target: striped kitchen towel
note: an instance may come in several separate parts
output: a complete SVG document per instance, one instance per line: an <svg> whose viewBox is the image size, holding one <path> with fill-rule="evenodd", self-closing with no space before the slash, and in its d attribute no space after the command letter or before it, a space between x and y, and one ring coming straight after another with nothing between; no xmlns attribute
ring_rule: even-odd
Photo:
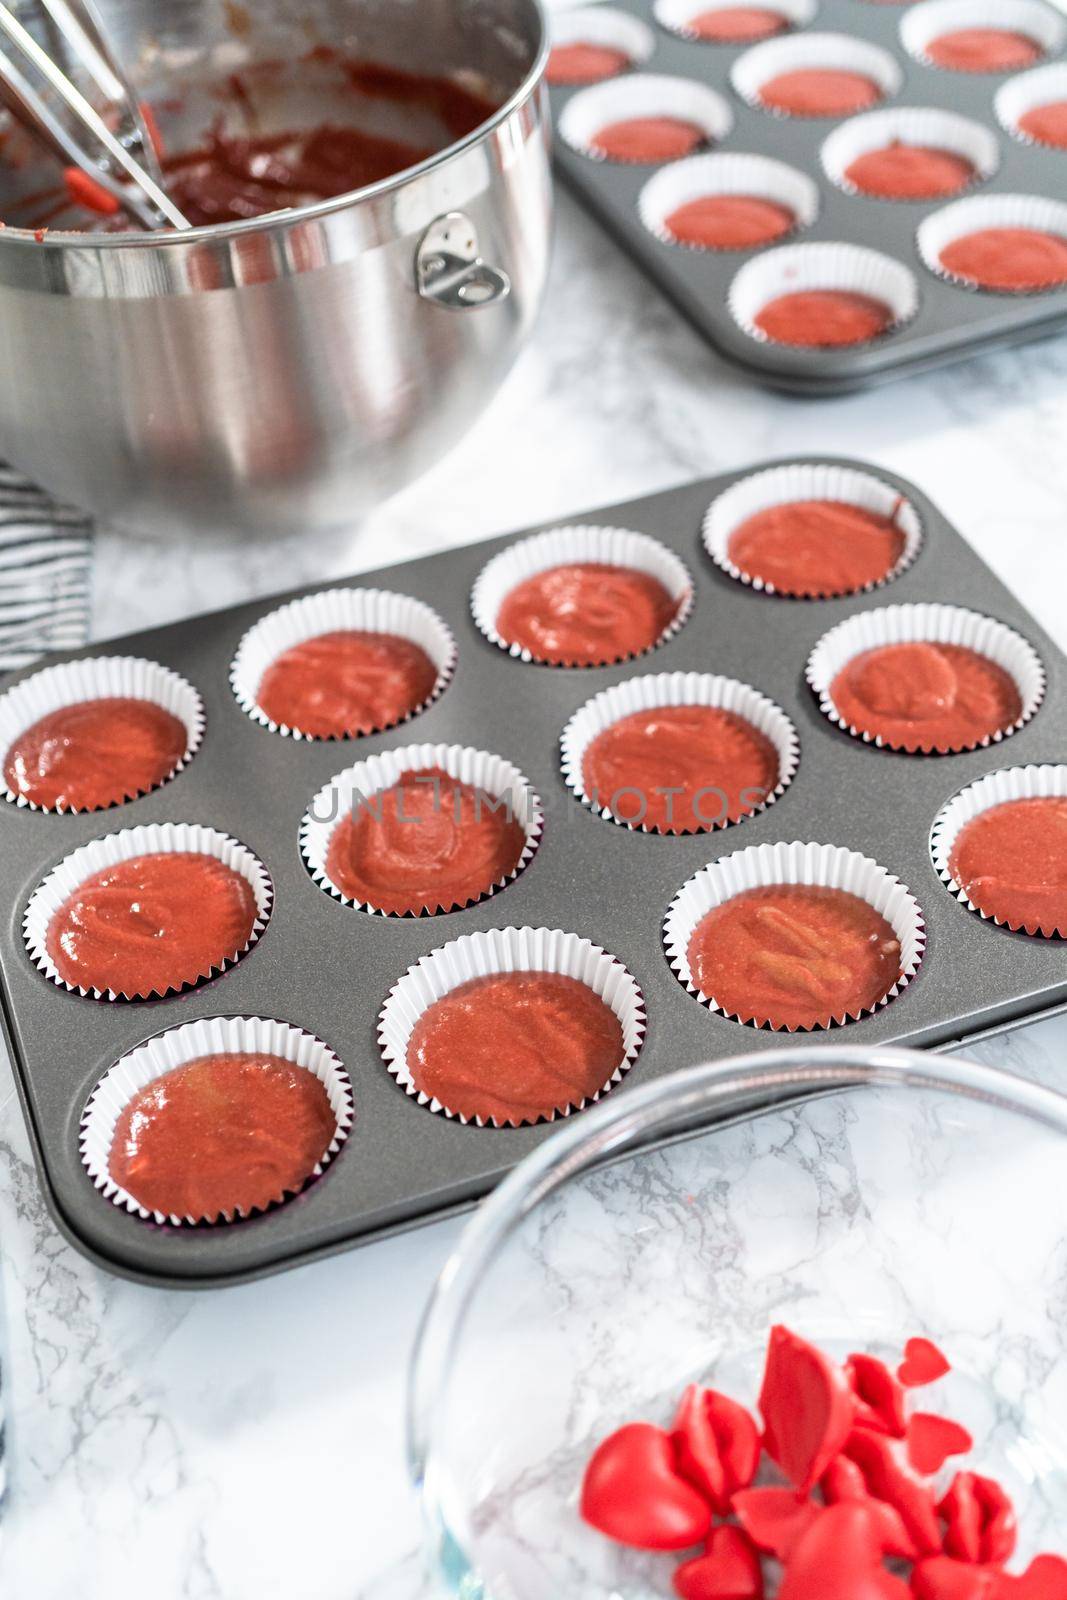
<svg viewBox="0 0 1067 1600"><path fill-rule="evenodd" d="M7 465L0 462L0 673L26 666L47 651L76 648L87 640L90 620L93 524L85 515L55 501Z"/></svg>

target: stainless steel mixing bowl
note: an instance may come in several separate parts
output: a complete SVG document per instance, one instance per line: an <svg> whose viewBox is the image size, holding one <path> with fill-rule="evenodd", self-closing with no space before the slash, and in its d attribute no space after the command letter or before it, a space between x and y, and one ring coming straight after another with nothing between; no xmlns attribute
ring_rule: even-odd
<svg viewBox="0 0 1067 1600"><path fill-rule="evenodd" d="M130 530L164 536L312 531L341 524L417 476L454 443L488 404L531 326L543 288L550 238L551 200L543 78L547 34L538 0L259 0L250 13L219 0L102 0L100 11L140 93L155 99L257 62L297 60L316 44L404 70L485 82L501 108L473 134L402 174L342 198L268 217L175 235L47 233L42 240L10 226L0 236L0 452L55 493ZM6 202L29 179L0 174L0 217Z"/></svg>

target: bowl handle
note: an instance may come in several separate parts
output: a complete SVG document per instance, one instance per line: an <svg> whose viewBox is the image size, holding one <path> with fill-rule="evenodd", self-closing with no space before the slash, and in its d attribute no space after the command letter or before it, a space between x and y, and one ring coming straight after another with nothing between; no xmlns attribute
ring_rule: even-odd
<svg viewBox="0 0 1067 1600"><path fill-rule="evenodd" d="M471 219L463 212L453 211L444 214L433 221L423 235L416 254L416 282L419 295L448 309L462 311L481 309L500 302L510 294L511 282L506 272L486 262L480 254L477 232Z"/></svg>

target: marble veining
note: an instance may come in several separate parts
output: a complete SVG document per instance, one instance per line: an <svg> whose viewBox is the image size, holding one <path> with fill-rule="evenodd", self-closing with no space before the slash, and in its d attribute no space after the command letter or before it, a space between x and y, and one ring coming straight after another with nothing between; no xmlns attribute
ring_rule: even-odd
<svg viewBox="0 0 1067 1600"><path fill-rule="evenodd" d="M244 1600L420 1600L430 1594L417 1556L418 1514L403 1474L403 1375L420 1308L461 1226L453 1221L246 1288L205 1294L157 1292L102 1275L68 1247L43 1207L7 1066L0 1081L0 1237L3 1243L14 1500L0 1547L0 1590L12 1600ZM164 545L138 547L106 532L99 542L94 635L101 638L312 579L321 580L583 509L768 456L824 451L861 456L915 478L1066 647L1067 338L1002 353L846 399L816 402L770 395L724 367L564 194L551 292L534 339L490 412L449 460L373 516L326 539L239 549L209 540L197 558ZM807 1228L858 1204L851 1146L830 1119L811 1122L798 1149L785 1118L738 1135L738 1169L714 1181L715 1235L703 1235L723 1282L695 1274L685 1284L686 1301L706 1316L746 1271L743 1243L757 1240L784 1283ZM1049 1262L1039 1330L1008 1337L995 1273L973 1317L1004 1410L985 1419L992 1442L1010 1410L1036 1394L1049 1414L1067 1415L1067 1367L1048 1330L1067 1310L1067 1274L1062 1257ZM614 1193L607 1177L588 1202L608 1219L616 1207L636 1205L644 1229L694 1216L687 1157L678 1150L651 1160L637 1196ZM1067 1022L1055 1019L976 1048L979 1058L1061 1088L1067 1051ZM935 1126L914 1152L916 1182L951 1156L951 1144ZM557 1230L555 1270L584 1259L582 1238ZM639 1265L625 1250L613 1265L625 1283ZM795 1195L800 1222L788 1233L780 1225Z"/></svg>

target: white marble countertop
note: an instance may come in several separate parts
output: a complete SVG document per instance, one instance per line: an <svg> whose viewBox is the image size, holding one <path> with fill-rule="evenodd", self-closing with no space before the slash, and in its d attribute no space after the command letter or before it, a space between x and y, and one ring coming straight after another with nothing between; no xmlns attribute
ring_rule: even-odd
<svg viewBox="0 0 1067 1600"><path fill-rule="evenodd" d="M410 1600L426 1594L410 1558L419 1530L403 1473L403 1375L420 1308L461 1224L450 1222L245 1288L192 1295L149 1290L103 1275L65 1245L45 1212L7 1068L0 1079L0 1235L4 1261L14 1502L0 1551L0 1592L14 1600L290 1600ZM103 538L98 555L96 634L102 638L294 584L353 572L775 455L814 450L863 456L915 479L1067 648L1067 338L992 356L845 400L810 402L769 395L723 365L564 196L551 292L534 340L490 413L445 464L359 526L316 545L300 539L256 551L219 550L190 562L180 551ZM1054 1082L1067 1052L1067 1022L1046 1022L982 1046L981 1059Z"/></svg>

